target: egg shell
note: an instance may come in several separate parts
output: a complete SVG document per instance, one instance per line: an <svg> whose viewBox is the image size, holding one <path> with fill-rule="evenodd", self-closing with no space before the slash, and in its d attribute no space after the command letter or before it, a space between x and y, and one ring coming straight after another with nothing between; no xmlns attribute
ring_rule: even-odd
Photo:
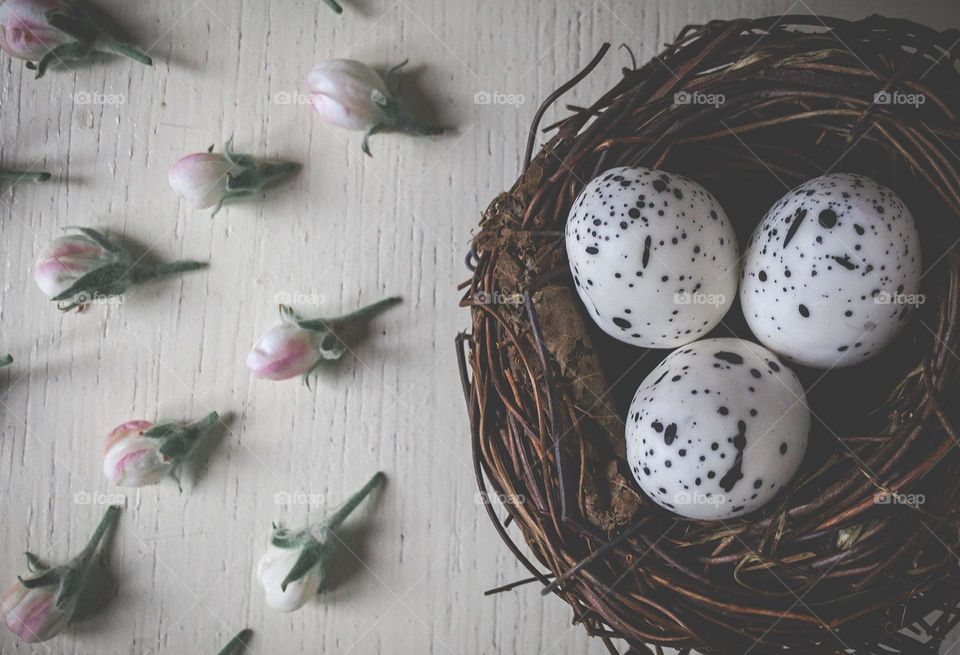
<svg viewBox="0 0 960 655"><path fill-rule="evenodd" d="M684 517L711 520L742 516L766 504L789 483L804 459L810 425L810 415L802 385L796 375L771 352L758 344L735 338L704 339L671 352L642 382L632 401L626 423L626 452L631 471L642 490L657 504Z"/></svg>
<svg viewBox="0 0 960 655"><path fill-rule="evenodd" d="M566 247L576 289L594 322L606 333L623 342L646 348L671 348L694 341L717 325L734 301L739 274L737 242L733 226L715 198L699 184L682 176L644 168L619 167L606 171L588 183L573 204L566 225Z"/></svg>
<svg viewBox="0 0 960 655"><path fill-rule="evenodd" d="M787 194L771 208L747 243L740 292L741 305L749 327L762 344L793 361L810 367L829 368L854 365L876 355L896 337L908 320L912 308L922 300L920 293L921 259L919 234L909 209L893 191L864 176L850 174L832 174L810 180Z"/></svg>

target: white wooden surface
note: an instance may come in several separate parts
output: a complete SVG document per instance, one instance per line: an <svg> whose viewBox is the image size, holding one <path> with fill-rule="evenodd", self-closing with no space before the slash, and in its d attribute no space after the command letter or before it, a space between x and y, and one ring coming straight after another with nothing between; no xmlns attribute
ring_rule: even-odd
<svg viewBox="0 0 960 655"><path fill-rule="evenodd" d="M174 483L126 493L126 508L110 554L105 608L48 645L21 646L0 630L0 653L213 654L240 628L255 628L251 653L605 653L570 623L568 607L531 586L485 599L482 591L526 575L496 536L476 498L466 420L456 372L453 338L469 321L456 307L466 245L484 204L516 178L529 119L542 98L581 67L605 41L628 44L645 61L688 22L790 11L856 17L875 12L906 16L940 27L960 25L960 9L954 1L679 1L345 0L346 14L337 18L317 0L170 0L162 2L98 1L157 61L152 70L118 58L50 73L37 82L20 62L0 59L0 166L51 170L58 181L1 190L0 203L0 352L13 352L16 363L0 375L0 577L8 581L24 571L22 550L62 559L81 547L103 510L98 494L115 493L100 473L99 447L108 429L127 419L198 417L212 409L233 414L180 496ZM30 272L36 251L66 226L79 224L116 229L163 257L210 259L210 270L137 290L121 304L63 316L35 289ZM308 494L335 504L380 468L389 474L389 486L354 518L333 590L294 615L266 609L252 573L272 521L295 525L322 514L325 504L276 503L277 493ZM314 64L331 57L352 57L383 67L410 58L408 88L427 112L456 129L439 139L376 136L373 160L361 156L359 136L325 127L304 102L305 75ZM305 313L330 314L397 293L406 301L377 323L373 339L310 392L296 381L273 383L251 379L242 361L257 337L276 322L277 300L290 300ZM232 136L239 150L294 159L306 165L298 180L257 204L230 207L214 218L180 204L166 185L166 169L176 158ZM566 101L588 102L615 81L624 55L613 53ZM491 104L476 104L477 93L491 93Z"/></svg>

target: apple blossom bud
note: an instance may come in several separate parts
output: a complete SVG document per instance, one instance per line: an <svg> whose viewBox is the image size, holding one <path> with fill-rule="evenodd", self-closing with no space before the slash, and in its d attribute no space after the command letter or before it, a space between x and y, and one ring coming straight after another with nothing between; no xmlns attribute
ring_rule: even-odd
<svg viewBox="0 0 960 655"><path fill-rule="evenodd" d="M7 0L0 8L0 49L14 58L31 61L38 61L55 48L73 40L69 35L51 26L47 19L46 12L57 10L61 4L59 0Z"/></svg>
<svg viewBox="0 0 960 655"><path fill-rule="evenodd" d="M76 610L80 600L85 598L84 590L90 575L94 556L102 540L118 519L120 507L112 506L107 509L96 530L83 550L66 565L46 566L33 554L27 553L28 567L34 576L26 579L20 578L0 598L0 610L7 628L22 641L31 643L45 641L57 635L68 625Z"/></svg>
<svg viewBox="0 0 960 655"><path fill-rule="evenodd" d="M215 208L215 215L224 203L249 197L280 182L299 170L300 165L290 162L260 160L248 155L240 155L232 152L232 139L226 145L222 154L209 151L185 156L172 165L169 172L169 184L176 193L197 209Z"/></svg>
<svg viewBox="0 0 960 655"><path fill-rule="evenodd" d="M34 278L38 286L44 294L51 298L59 295L68 289L80 278L101 267L116 263L119 259L116 253L112 252L96 241L83 234L77 234L57 238L40 253L35 264Z"/></svg>
<svg viewBox="0 0 960 655"><path fill-rule="evenodd" d="M0 611L3 615L6 627L22 641L30 643L43 642L59 634L65 627L75 608L69 605L59 610L56 605L58 586L54 585L30 589L18 581L11 586L0 599Z"/></svg>
<svg viewBox="0 0 960 655"><path fill-rule="evenodd" d="M204 263L192 261L179 261L156 265L143 265L113 239L93 229L80 227L76 229L78 233L56 239L39 254L35 265L34 278L42 292L56 302L62 311L84 306L96 300L119 295L125 292L129 286L181 272L194 270L204 267Z"/></svg>
<svg viewBox="0 0 960 655"><path fill-rule="evenodd" d="M29 61L28 68L36 69L36 78L42 77L49 65L55 61L80 60L96 52L114 52L152 67L152 59L144 53L109 36L90 16L68 0L5 0L0 6L0 49L15 58Z"/></svg>
<svg viewBox="0 0 960 655"><path fill-rule="evenodd" d="M267 549L257 564L257 577L264 590L266 604L271 608L284 612L292 612L302 607L321 590L332 559L334 535L344 521L369 494L383 483L385 475L378 471L365 486L348 499L346 503L324 521L296 532L275 526Z"/></svg>
<svg viewBox="0 0 960 655"><path fill-rule="evenodd" d="M392 81L396 73L406 62L389 70L385 79L368 66L355 60L338 59L326 61L312 69L307 78L311 104L322 119L331 124L345 129L365 132L362 147L365 154L370 155L368 140L370 136L382 132L401 132L413 135L430 135L443 133L443 128L419 123L406 115L398 95L392 89Z"/></svg>
<svg viewBox="0 0 960 655"><path fill-rule="evenodd" d="M289 306L280 305L282 324L274 327L263 336L248 355L246 365L255 377L271 380L283 380L301 375L309 386L309 376L325 361L340 359L347 349L345 339L348 333L365 324L375 316L400 302L400 298L392 297L377 302L352 313L333 319L305 319L296 314Z"/></svg>
<svg viewBox="0 0 960 655"><path fill-rule="evenodd" d="M271 328L259 341L247 356L246 365L255 377L270 380L282 380L304 375L311 371L320 359L319 344L321 337L317 332L302 329L292 324L283 324Z"/></svg>
<svg viewBox="0 0 960 655"><path fill-rule="evenodd" d="M159 426L144 420L127 421L110 432L103 447L103 470L106 477L118 486L139 487L156 484L169 475L179 482L179 471L184 461L193 449L212 429L219 421L219 416L215 411L199 421L167 423Z"/></svg>

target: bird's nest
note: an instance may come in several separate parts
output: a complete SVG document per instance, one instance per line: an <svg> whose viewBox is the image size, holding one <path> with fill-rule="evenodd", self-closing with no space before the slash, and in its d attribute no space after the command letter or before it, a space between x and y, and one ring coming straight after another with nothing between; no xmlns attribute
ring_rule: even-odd
<svg viewBox="0 0 960 655"><path fill-rule="evenodd" d="M855 22L802 15L692 25L644 67L624 69L615 86L588 107L570 107L570 115L544 130L551 138L534 157L534 142L544 110L598 66L607 47L580 74L549 97L534 118L521 177L489 205L474 241L475 272L462 297L472 314L472 330L458 339L478 483L490 500L486 509L507 545L543 587L572 605L574 618L615 652L652 653L665 646L711 654L935 654L944 635L960 620L960 449L958 445L958 316L960 212L960 64L952 51L960 34L878 16ZM807 458L787 490L765 508L742 518L707 523L678 517L652 503L637 489L625 460L623 418L635 388L667 351L630 348L597 331L576 297L562 235L569 208L584 184L605 169L623 165L645 166L685 175L702 184L720 200L743 243L767 209L791 187L827 172L864 173L896 191L911 209L922 235L925 300L895 343L870 363L832 371L799 370L814 417ZM711 336L751 336L737 306ZM516 545L523 538L536 560L532 560Z"/></svg>

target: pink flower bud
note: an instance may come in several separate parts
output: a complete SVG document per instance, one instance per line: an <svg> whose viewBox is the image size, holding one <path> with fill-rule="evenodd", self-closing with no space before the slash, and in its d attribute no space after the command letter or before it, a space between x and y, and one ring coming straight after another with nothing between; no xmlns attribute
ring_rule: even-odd
<svg viewBox="0 0 960 655"><path fill-rule="evenodd" d="M91 16L71 3L64 0L5 0L0 6L0 49L17 58L35 62L30 68L36 71L36 77L42 77L50 64L83 59L96 52L111 52L125 56L152 67L152 59L144 53L111 37L100 26Z"/></svg>
<svg viewBox="0 0 960 655"><path fill-rule="evenodd" d="M140 487L159 483L162 478L169 475L179 482L179 469L195 447L219 422L220 418L217 412L212 412L198 421L178 421L157 425L145 420L128 421L110 432L103 447L104 460L103 469L105 476L118 486Z"/></svg>
<svg viewBox="0 0 960 655"><path fill-rule="evenodd" d="M321 335L314 331L303 329L293 324L286 323L274 327L263 336L246 358L246 365L255 377L271 380L282 380L307 374L321 358L320 347Z"/></svg>
<svg viewBox="0 0 960 655"><path fill-rule="evenodd" d="M34 275L35 281L44 294L52 299L68 289L80 277L104 265L116 261L116 257L92 239L82 234L59 237L51 243L41 252L36 261Z"/></svg>
<svg viewBox="0 0 960 655"><path fill-rule="evenodd" d="M301 577L284 584L285 580L300 558L300 550L295 548L280 548L271 544L258 562L256 574L259 581L263 587L267 606L282 612L291 612L300 608L317 595L324 573L323 568L318 565L312 567Z"/></svg>
<svg viewBox="0 0 960 655"><path fill-rule="evenodd" d="M153 423L142 420L135 420L124 423L112 430L108 436L103 448L104 459L103 468L105 476L119 486L139 487L156 484L172 470L173 462L158 451L163 441L143 436L145 432L153 427Z"/></svg>
<svg viewBox="0 0 960 655"><path fill-rule="evenodd" d="M223 155L204 152L185 156L172 165L169 172L169 184L174 191L197 209L203 209L213 207L222 203L228 192L227 186L229 174L238 172L239 167L229 162Z"/></svg>
<svg viewBox="0 0 960 655"><path fill-rule="evenodd" d="M6 627L22 641L30 643L42 642L50 639L60 633L66 626L74 610L72 602L70 607L56 608L56 601L59 588L56 584L28 589L19 581L11 586L0 599L0 607Z"/></svg>
<svg viewBox="0 0 960 655"><path fill-rule="evenodd" d="M68 35L49 25L45 12L61 8L61 0L7 0L0 7L0 49L15 58L31 61L38 61L54 48L72 40Z"/></svg>
<svg viewBox="0 0 960 655"><path fill-rule="evenodd" d="M392 95L383 79L372 69L361 62L350 60L330 60L315 67L307 77L311 103L319 115L332 125L351 130L365 131L392 118L388 111Z"/></svg>
<svg viewBox="0 0 960 655"><path fill-rule="evenodd" d="M0 598L0 608L6 627L20 639L26 642L43 642L59 634L69 623L82 599L87 603L92 599L84 593L92 572L91 567L101 543L118 519L120 511L118 505L107 508L99 524L82 551L66 564L52 566L44 563L35 555L29 552L25 553L28 567L33 576L26 578L20 577Z"/></svg>

